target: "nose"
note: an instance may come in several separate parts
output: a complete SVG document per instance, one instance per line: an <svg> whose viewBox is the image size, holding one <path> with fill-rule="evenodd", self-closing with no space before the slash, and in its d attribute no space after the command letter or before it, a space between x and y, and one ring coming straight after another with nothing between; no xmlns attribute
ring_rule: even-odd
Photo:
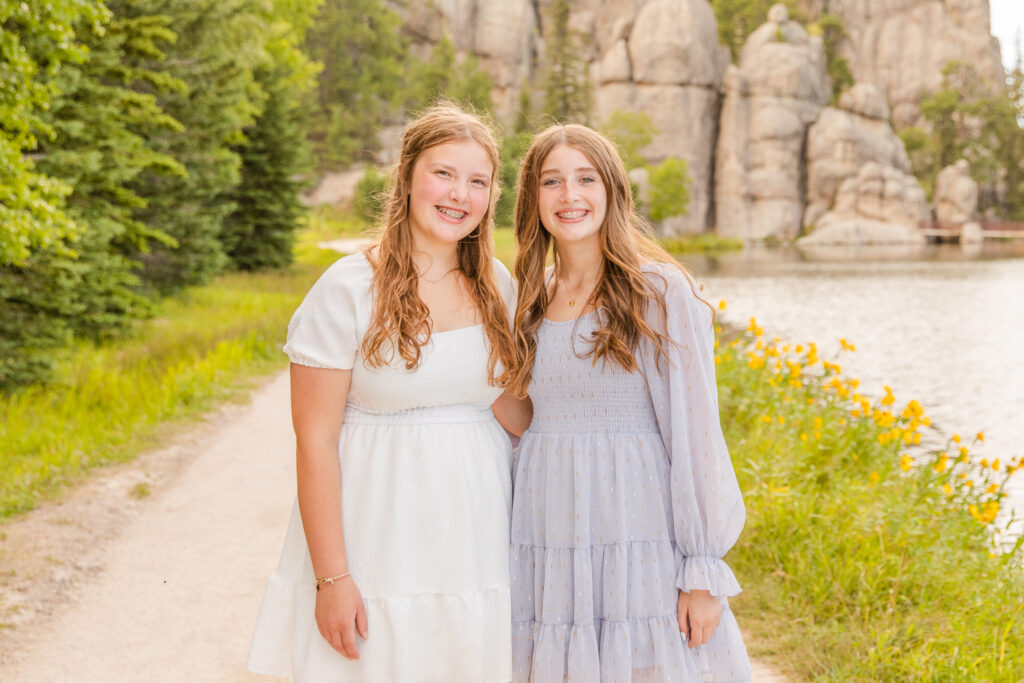
<svg viewBox="0 0 1024 683"><path fill-rule="evenodd" d="M569 204L573 202L577 195L576 188L572 182L566 182L561 185L560 201L564 204Z"/></svg>
<svg viewBox="0 0 1024 683"><path fill-rule="evenodd" d="M450 191L450 197L452 201L462 203L468 195L468 187L466 183L459 181L452 184Z"/></svg>

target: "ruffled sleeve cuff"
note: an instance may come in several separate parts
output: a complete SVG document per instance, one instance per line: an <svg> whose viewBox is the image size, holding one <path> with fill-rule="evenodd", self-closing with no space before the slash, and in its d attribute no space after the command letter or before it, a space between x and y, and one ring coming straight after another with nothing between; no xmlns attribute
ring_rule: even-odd
<svg viewBox="0 0 1024 683"><path fill-rule="evenodd" d="M684 557L677 548L676 552L677 560L676 587L683 592L688 592L692 590L708 590L711 595L719 597L731 597L741 592L740 586L730 567L721 559L708 556L698 556Z"/></svg>

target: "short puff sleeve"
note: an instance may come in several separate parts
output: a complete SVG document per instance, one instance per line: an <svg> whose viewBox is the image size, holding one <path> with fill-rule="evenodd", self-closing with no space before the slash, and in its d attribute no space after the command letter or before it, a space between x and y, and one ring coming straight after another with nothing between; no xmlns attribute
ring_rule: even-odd
<svg viewBox="0 0 1024 683"><path fill-rule="evenodd" d="M652 344L645 342L641 365L647 379L661 436L671 461L670 482L673 533L677 548L676 586L682 591L704 589L716 596L732 596L740 592L740 587L732 571L722 558L736 542L745 522L745 508L721 428L715 375L713 318L710 307L695 294L693 281L678 268L657 263L646 268L648 279L664 296L667 320L662 320L658 307L653 300L647 313L648 324L666 334L672 342L665 345L666 358L657 363Z"/></svg>
<svg viewBox="0 0 1024 683"><path fill-rule="evenodd" d="M292 363L311 367L346 370L353 368L367 323L372 269L362 252L338 259L315 283L291 318L288 328L287 339L283 349Z"/></svg>

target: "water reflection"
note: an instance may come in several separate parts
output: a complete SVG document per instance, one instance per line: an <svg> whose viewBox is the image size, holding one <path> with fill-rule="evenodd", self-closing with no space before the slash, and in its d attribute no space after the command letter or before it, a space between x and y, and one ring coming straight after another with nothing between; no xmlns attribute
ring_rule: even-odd
<svg viewBox="0 0 1024 683"><path fill-rule="evenodd" d="M881 396L883 384L891 386L900 404L918 398L943 434L985 432L984 455L1006 460L1024 453L1024 279L1024 242L969 245L879 246L847 248L754 248L712 257L688 255L683 259L706 285L711 300L726 299L730 307L721 315L725 321L743 325L754 315L769 335L799 342L816 341L825 359L838 350L841 336L857 345L857 352L840 356L845 373L860 378L863 394ZM1019 514L1024 511L1024 477L1020 475L1011 494Z"/></svg>

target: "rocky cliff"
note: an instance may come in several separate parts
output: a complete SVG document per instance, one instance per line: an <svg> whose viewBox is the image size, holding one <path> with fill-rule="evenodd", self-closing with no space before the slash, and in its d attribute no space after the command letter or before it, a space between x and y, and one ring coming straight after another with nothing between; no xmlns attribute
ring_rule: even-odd
<svg viewBox="0 0 1024 683"><path fill-rule="evenodd" d="M1003 78L998 42L990 35L989 0L798 0L802 10L813 18L827 12L842 18L850 38L841 48L858 83L836 107L829 107L830 92L821 42L790 19L784 7L776 6L743 48L738 64L730 64L729 52L718 43L716 21L709 0L580 0L572 4L571 26L585 37L593 88L594 121L601 122L615 109L640 111L650 115L657 133L643 154L653 163L673 155L687 160L693 180L689 216L672 224L672 230L693 232L711 229L748 238L793 237L810 232L836 205L844 181L858 178L862 189L884 175L892 191L896 182L913 184L904 148L892 128L919 122L922 94L940 87L943 67L951 60L970 61L984 78L997 82ZM522 87L534 80L543 48L543 23L548 0L412 0L402 7L406 29L422 53L447 33L458 49L475 53L495 84L493 96L500 115L512 120ZM898 212L905 217L920 214L918 191L904 188L884 200L909 202Z"/></svg>

